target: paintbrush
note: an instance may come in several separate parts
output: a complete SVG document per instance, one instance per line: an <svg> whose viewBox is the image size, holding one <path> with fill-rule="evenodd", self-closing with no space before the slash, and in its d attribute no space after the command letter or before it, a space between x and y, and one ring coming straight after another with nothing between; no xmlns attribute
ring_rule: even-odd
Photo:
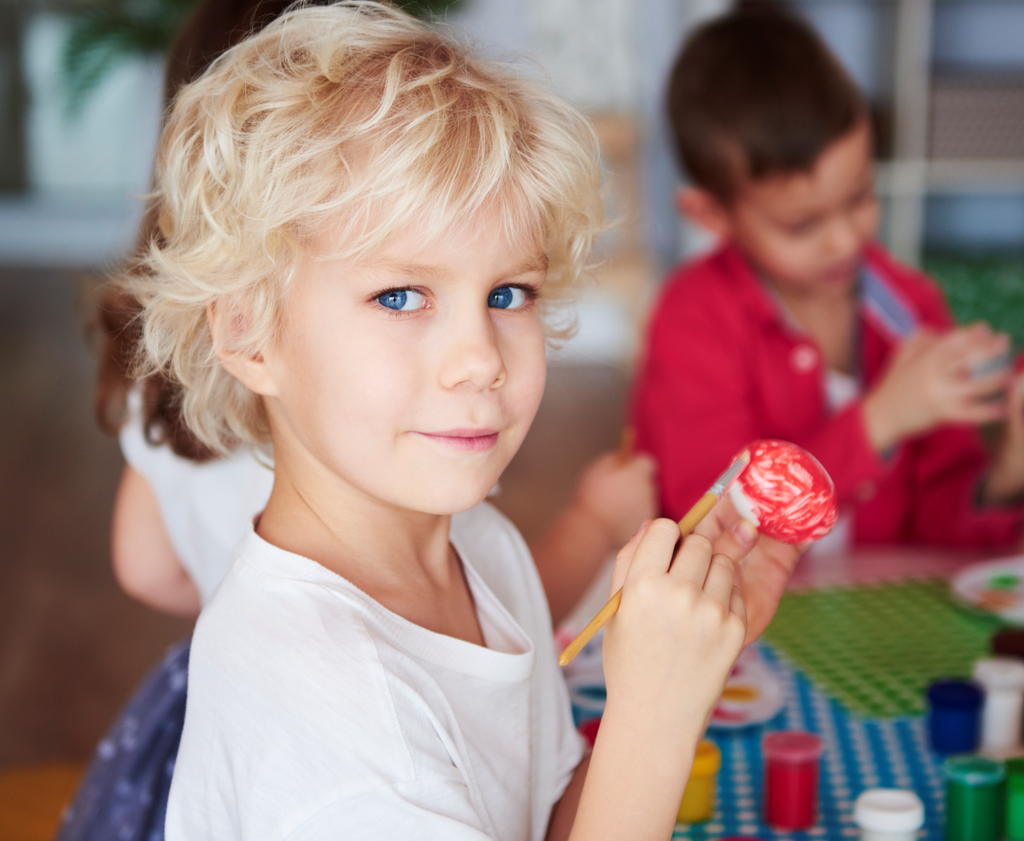
<svg viewBox="0 0 1024 841"><path fill-rule="evenodd" d="M620 467L625 466L631 461L634 451L636 435L635 428L628 426L623 430L617 454L617 462Z"/></svg>

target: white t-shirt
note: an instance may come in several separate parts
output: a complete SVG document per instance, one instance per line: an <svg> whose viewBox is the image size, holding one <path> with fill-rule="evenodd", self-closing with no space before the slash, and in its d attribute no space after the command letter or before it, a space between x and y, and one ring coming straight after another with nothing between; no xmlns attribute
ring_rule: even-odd
<svg viewBox="0 0 1024 841"><path fill-rule="evenodd" d="M567 691L557 663L547 603L527 546L513 525L486 502L452 518L451 541L463 563L487 648L432 632L393 614L344 579L311 560L272 546L250 530L228 575L199 620L192 644L185 725L171 789L166 828L167 841L263 841L461 839L542 840L552 810L582 757L582 744L572 722Z"/></svg>
<svg viewBox="0 0 1024 841"><path fill-rule="evenodd" d="M169 446L153 446L146 441L141 418L139 394L132 392L129 396L129 416L119 435L122 452L128 464L145 478L155 494L166 531L177 556L199 590L201 601L205 604L226 574L234 558L234 551L255 516L265 508L273 483L273 471L259 462L249 448L242 448L229 457L200 464L175 455Z"/></svg>

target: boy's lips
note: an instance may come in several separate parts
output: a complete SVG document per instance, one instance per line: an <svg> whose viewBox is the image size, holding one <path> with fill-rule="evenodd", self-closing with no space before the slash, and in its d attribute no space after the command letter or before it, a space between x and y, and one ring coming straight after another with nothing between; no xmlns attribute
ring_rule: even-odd
<svg viewBox="0 0 1024 841"><path fill-rule="evenodd" d="M419 432L418 434L452 449L463 452L479 452L488 450L494 447L498 441L499 431L492 429L480 429L461 428L430 432Z"/></svg>
<svg viewBox="0 0 1024 841"><path fill-rule="evenodd" d="M861 264L861 259L857 258L833 265L826 270L825 277L828 281L835 282L846 282L856 278Z"/></svg>

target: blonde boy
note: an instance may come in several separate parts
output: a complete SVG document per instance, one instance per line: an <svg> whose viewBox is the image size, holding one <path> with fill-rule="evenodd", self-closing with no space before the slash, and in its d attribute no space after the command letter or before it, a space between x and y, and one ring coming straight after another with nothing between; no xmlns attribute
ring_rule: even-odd
<svg viewBox="0 0 1024 841"><path fill-rule="evenodd" d="M123 281L144 304L144 370L168 372L181 383L186 421L208 446L224 452L238 441L273 445L275 476L270 502L238 548L235 564L199 620L192 647L186 720L168 808L168 841L342 838L668 838L703 723L744 640L745 617L730 558L712 554L709 538L694 536L676 550L678 528L668 520L650 523L622 550L615 580L627 590L605 642L609 706L588 772L555 659L547 605L528 552L515 528L482 501L524 438L541 398L545 368L544 310L577 279L600 219L595 141L588 123L571 108L466 52L402 13L370 2L295 10L226 54L178 97L161 142L154 205L161 228L146 257ZM762 600L753 628L765 624L796 554L758 546L749 569ZM754 537L719 513L708 529L718 548L740 558Z"/></svg>

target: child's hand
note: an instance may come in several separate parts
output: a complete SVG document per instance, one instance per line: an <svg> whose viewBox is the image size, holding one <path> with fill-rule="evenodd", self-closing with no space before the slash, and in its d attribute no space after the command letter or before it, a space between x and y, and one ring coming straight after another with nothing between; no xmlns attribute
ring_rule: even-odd
<svg viewBox="0 0 1024 841"><path fill-rule="evenodd" d="M1001 441L983 490L983 498L988 502L997 504L1011 501L1024 494L1024 375L1017 375L1011 381L1007 394L1007 420Z"/></svg>
<svg viewBox="0 0 1024 841"><path fill-rule="evenodd" d="M605 628L603 655L608 698L578 807L572 817L571 839L616 838L669 838L699 739L744 641L745 621L742 598L733 581L733 562L724 555L712 555L710 540L697 534L687 537L676 551L680 530L672 520L659 519L644 526L617 555L612 592L623 586L621 607Z"/></svg>
<svg viewBox="0 0 1024 841"><path fill-rule="evenodd" d="M676 550L679 534L678 524L663 518L646 525L621 551L616 561L612 592L623 586L623 596L619 610L606 627L603 651L609 710L627 710L630 720L643 721L645 733L653 727L668 741L696 742L709 713L718 699L745 638L746 620L742 596L734 581L734 562L725 555L713 555L711 541L700 535L689 535Z"/></svg>
<svg viewBox="0 0 1024 841"><path fill-rule="evenodd" d="M743 597L747 615L746 644L752 643L766 629L777 610L780 599L805 547L786 544L759 534L753 524L740 516L727 494L718 503L694 531L712 541L713 551L729 556L736 564L735 579Z"/></svg>
<svg viewBox="0 0 1024 841"><path fill-rule="evenodd" d="M626 543L644 520L656 517L657 507L654 460L646 455L635 455L624 462L616 452L608 452L598 457L588 465L578 482L574 504L580 507L607 536L612 551Z"/></svg>
<svg viewBox="0 0 1024 841"><path fill-rule="evenodd" d="M1008 337L994 333L985 324L952 330L942 336L924 328L904 342L895 355L885 375L866 397L863 406L868 433L877 451L882 452L906 437L925 432L942 423L980 424L1005 417L1006 400L993 397L1006 389L1010 376L1007 369L976 377L971 373L974 367L1008 350Z"/></svg>

